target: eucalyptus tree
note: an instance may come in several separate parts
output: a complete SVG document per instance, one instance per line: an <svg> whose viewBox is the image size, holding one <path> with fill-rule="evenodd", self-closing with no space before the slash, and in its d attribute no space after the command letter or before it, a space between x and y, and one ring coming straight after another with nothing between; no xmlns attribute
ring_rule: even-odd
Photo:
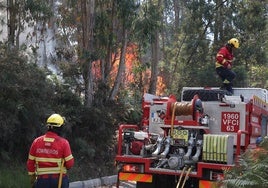
<svg viewBox="0 0 268 188"><path fill-rule="evenodd" d="M0 39L4 42L7 42L11 51L29 48L28 54L32 53L37 56L35 56L35 62L38 62L38 57L37 52L41 47L40 43L46 40L45 36L49 29L52 29L49 27L47 27L52 20L53 16L53 10L54 4L49 1L31 0L23 0L25 1L17 0L2 0L0 3L0 7L2 15L5 14L6 16L1 18L2 38ZM44 62L45 65L48 62Z"/></svg>
<svg viewBox="0 0 268 188"><path fill-rule="evenodd" d="M136 1L116 0L111 1L105 0L89 1L65 1L61 7L61 13L66 15L61 19L61 28L65 29L65 33L62 33L78 48L74 51L77 54L78 68L82 74L85 97L85 105L90 107L95 103L102 102L109 100L114 100L122 83L125 69L125 60L126 48L130 41L132 26L132 22L135 17L138 5ZM117 62L119 62L119 66L117 67L115 76L111 75ZM96 97L102 100L95 100ZM67 31L66 28L70 28Z"/></svg>
<svg viewBox="0 0 268 188"><path fill-rule="evenodd" d="M82 73L85 85L85 102L86 106L91 107L94 99L93 78L92 66L92 62L95 60L94 55L95 50L94 45L94 40L93 33L94 35L95 15L95 0L85 0L87 1L80 0L82 1L78 1L78 11L79 9L78 14L81 18L81 22L78 22L77 28L78 32L78 40L79 60L83 68Z"/></svg>
<svg viewBox="0 0 268 188"><path fill-rule="evenodd" d="M207 70L209 65L211 65L209 54L210 40L208 36L210 33L213 15L213 4L208 1L196 1L165 1L165 18L163 30L163 35L165 40L163 43L164 49L164 57L162 65L163 74L166 79L167 88L167 92L177 93L183 86L204 86L207 79L199 78L208 74Z"/></svg>
<svg viewBox="0 0 268 188"><path fill-rule="evenodd" d="M240 1L236 4L235 9L238 9L236 16L234 18L234 22L237 28L237 30L240 36L241 44L240 52L238 57L239 61L238 63L239 65L237 71L243 76L237 79L237 83L242 86L259 87L263 87L268 88L267 78L268 78L267 66L268 62L267 50L268 46L267 39L268 35L267 28L267 17L268 13L267 0L262 1ZM244 75L240 70L244 70Z"/></svg>
<svg viewBox="0 0 268 188"><path fill-rule="evenodd" d="M199 86L203 87L207 86L210 79L207 79L207 77L211 77L211 72L209 68L213 64L210 57L209 53L210 41L210 37L209 39L211 25L213 21L213 11L215 11L213 4L206 1L190 1L185 4L186 10L184 21L182 27L183 35L185 35L185 42L180 55L179 60L181 63L180 78L184 80L177 86L180 88L188 84L188 86Z"/></svg>
<svg viewBox="0 0 268 188"><path fill-rule="evenodd" d="M137 10L139 6L140 5L135 2L135 0L120 0L116 2L117 17L118 23L117 31L115 34L116 38L118 38L119 49L119 64L115 80L112 88L110 94L109 99L113 101L118 94L120 86L124 86L123 81L125 77L125 62L127 47L131 41L131 35L133 31L133 27L132 24L133 22L136 18L137 14Z"/></svg>
<svg viewBox="0 0 268 188"><path fill-rule="evenodd" d="M159 71L160 50L160 38L159 34L160 28L162 21L163 10L162 6L162 0L155 1L157 2L150 1L149 8L149 9L153 11L149 11L151 16L152 16L152 19L155 20L157 27L152 31L151 36L150 43L151 41L151 51L152 55L151 62L151 73L148 92L152 94L156 94L157 80L158 75Z"/></svg>
<svg viewBox="0 0 268 188"><path fill-rule="evenodd" d="M267 57L265 53L267 47L266 40L262 40L267 37L267 1L244 1L236 0L232 1L220 0L215 1L218 11L214 13L215 21L212 28L213 36L213 43L212 50L215 51L227 42L231 37L237 37L240 41L240 48L234 52L236 59L233 64L234 70L237 74L234 84L238 87L267 87L267 72L264 68L267 64Z"/></svg>
<svg viewBox="0 0 268 188"><path fill-rule="evenodd" d="M267 58L265 52L267 46L265 38L267 38L267 7L264 1L245 1L233 0L235 1L222 0L202 1L192 0L179 3L182 14L180 18L180 25L174 32L173 36L177 36L177 39L173 37L174 42L167 43L165 53L171 66L164 66L166 70L173 71L173 81L169 82L169 88L174 91L178 88L185 86L218 86L219 82L214 70L215 56L216 52L221 46L225 45L228 40L233 37L237 37L241 43L241 48L235 52L236 59L234 63L234 69L237 74L237 78L234 84L238 87L256 86L263 87L267 87L267 72L263 67L267 62ZM166 28L174 28L176 19L170 10L170 14L169 22L165 22ZM178 7L178 3L173 5L172 2L166 7ZM255 75L255 80L249 73L251 72Z"/></svg>
<svg viewBox="0 0 268 188"><path fill-rule="evenodd" d="M70 86L81 98L84 96L84 104L89 107L92 106L92 102L94 99L94 93L93 82L94 76L92 70L92 64L96 59L96 47L94 44L95 40L93 36L94 34L95 20L96 10L96 4L95 0L81 0L77 1L71 0L62 0L59 5L58 10L59 14L57 18L57 22L59 30L58 36L61 42L57 47L56 51L58 58L56 62L59 66L63 76L64 80L67 81Z"/></svg>
<svg viewBox="0 0 268 188"><path fill-rule="evenodd" d="M162 21L164 12L163 11L163 5L164 1L160 0L147 0L141 2L139 10L137 19L135 19L133 23L134 29L132 35L134 36L133 41L137 46L138 58L138 62L135 67L136 75L135 77L139 87L140 93L147 92L154 94L157 94L157 88L159 72L159 63L162 58L162 50L160 46L161 40L160 34L161 32L161 28L163 25ZM148 73L147 69L151 70L148 77Z"/></svg>

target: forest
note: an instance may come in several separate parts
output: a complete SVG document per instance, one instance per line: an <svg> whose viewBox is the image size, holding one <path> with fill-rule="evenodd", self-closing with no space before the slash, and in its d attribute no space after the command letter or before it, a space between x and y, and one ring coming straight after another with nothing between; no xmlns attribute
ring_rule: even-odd
<svg viewBox="0 0 268 188"><path fill-rule="evenodd" d="M268 89L268 72L267 65L268 46L267 39L268 33L267 20L268 0L228 0L0 0L0 127L0 157L1 161L0 184L4 182L6 187L16 187L11 176L19 174L18 183L27 185L27 176L26 163L30 146L34 139L46 132L46 119L53 113L59 113L66 118L63 136L69 140L75 160L75 167L69 171L71 181L83 180L108 175L115 174L114 157L116 150L116 130L121 123L130 123L139 124L141 116L141 103L143 94L148 93L160 96L176 95L179 99L181 89L186 86L203 87L220 87L221 82L215 71L215 57L218 50L230 39L236 37L241 45L234 53L233 69L237 76L234 82L234 87L256 87Z"/></svg>

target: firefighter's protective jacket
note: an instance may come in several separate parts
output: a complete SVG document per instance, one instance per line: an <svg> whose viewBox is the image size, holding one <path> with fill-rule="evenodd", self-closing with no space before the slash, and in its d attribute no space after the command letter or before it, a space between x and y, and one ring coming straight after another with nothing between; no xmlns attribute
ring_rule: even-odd
<svg viewBox="0 0 268 188"><path fill-rule="evenodd" d="M61 170L61 164L64 159L64 163L63 174L66 174L67 170L71 168L74 164L74 160L68 140L59 136L56 133L49 131L46 134L35 139L32 144L30 149L28 158L27 163L28 174L30 175L37 174L35 175L54 174L59 174Z"/></svg>
<svg viewBox="0 0 268 188"><path fill-rule="evenodd" d="M224 67L226 68L228 64L232 65L232 62L234 57L232 52L228 50L229 49L225 46L221 48L218 52L216 56L216 68L220 67Z"/></svg>

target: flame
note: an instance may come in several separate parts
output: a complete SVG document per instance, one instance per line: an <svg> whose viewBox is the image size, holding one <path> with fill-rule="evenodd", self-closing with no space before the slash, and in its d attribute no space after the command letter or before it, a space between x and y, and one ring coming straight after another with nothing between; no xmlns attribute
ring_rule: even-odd
<svg viewBox="0 0 268 188"><path fill-rule="evenodd" d="M140 64L137 53L138 48L137 45L133 44L129 44L127 47L126 51L125 60L125 70L123 74L124 74L122 78L121 83L124 88L128 88L129 86L134 84L138 82L137 77L138 76L134 74L133 69L139 64ZM114 83L118 70L120 58L120 53L112 54L112 58L111 62L113 62L111 66L112 68L110 74L110 81L111 85ZM161 96L165 94L166 84L165 85L165 80L160 74L157 78L156 95L157 95ZM92 70L94 75L95 81L102 78L101 63L103 63L99 60L93 62L92 66ZM144 92L148 91L151 72L149 68L147 68L142 74L142 84L144 88Z"/></svg>

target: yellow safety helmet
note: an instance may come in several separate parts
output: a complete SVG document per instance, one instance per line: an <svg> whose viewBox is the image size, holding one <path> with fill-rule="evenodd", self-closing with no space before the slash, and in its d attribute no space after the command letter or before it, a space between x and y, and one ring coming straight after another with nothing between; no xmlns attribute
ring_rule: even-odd
<svg viewBox="0 0 268 188"><path fill-rule="evenodd" d="M47 120L47 125L50 126L57 127L61 127L64 123L64 118L58 114L52 114Z"/></svg>
<svg viewBox="0 0 268 188"><path fill-rule="evenodd" d="M232 44L235 48L239 48L239 40L235 38L233 38L229 40L228 43L228 44Z"/></svg>

